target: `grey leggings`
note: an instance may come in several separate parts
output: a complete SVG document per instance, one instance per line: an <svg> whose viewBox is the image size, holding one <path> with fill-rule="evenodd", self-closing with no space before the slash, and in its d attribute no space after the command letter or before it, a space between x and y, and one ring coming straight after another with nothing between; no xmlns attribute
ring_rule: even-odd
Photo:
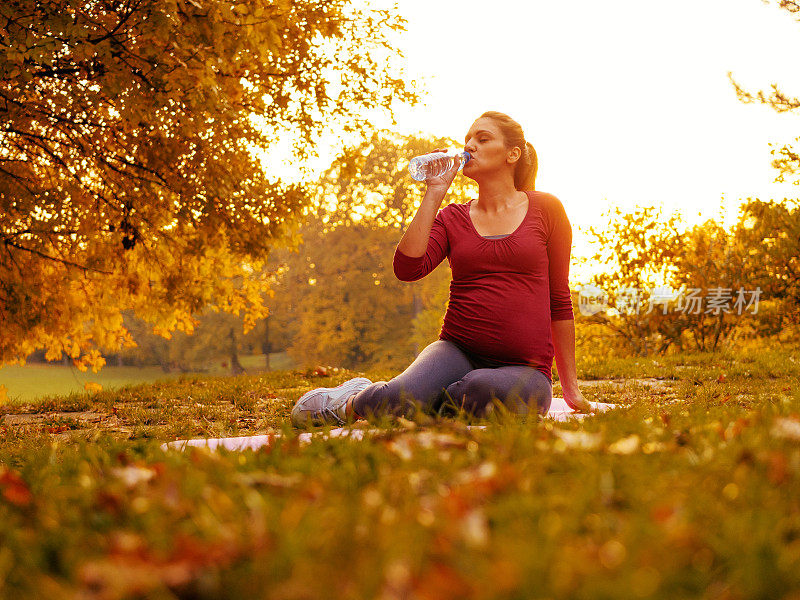
<svg viewBox="0 0 800 600"><path fill-rule="evenodd" d="M492 366L492 362L469 354L451 341L439 339L428 345L404 371L389 381L374 382L354 396L353 407L358 416L368 417L372 414L388 413L394 415L410 416L418 405L425 412L453 409L460 409L477 416L485 416L493 409L492 402L495 397L510 411L517 414L526 414L530 411L546 414L552 401L552 385L544 373L532 367L524 365Z"/></svg>

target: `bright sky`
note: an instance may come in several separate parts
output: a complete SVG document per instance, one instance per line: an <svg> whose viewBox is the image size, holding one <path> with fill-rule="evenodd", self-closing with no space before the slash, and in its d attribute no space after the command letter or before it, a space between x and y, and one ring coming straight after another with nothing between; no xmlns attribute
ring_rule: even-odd
<svg viewBox="0 0 800 600"><path fill-rule="evenodd" d="M629 211L637 205L660 205L667 213L678 208L689 224L712 218L733 222L738 204L748 196L779 199L800 196L800 186L772 183L777 173L770 165L770 141L779 145L800 136L800 114L778 114L766 105L740 103L727 76L728 70L747 91L769 90L772 82L790 96L800 96L800 76L796 57L800 55L800 24L787 12L757 0L619 0L525 1L513 0L438 2L427 0L399 0L398 8L408 21L408 31L398 39L408 77L423 81L427 105L398 113L396 130L462 138L474 120L485 110L500 110L519 121L540 157L537 189L553 193L564 203L575 233L574 255L589 253L581 229L601 221L602 212L613 205ZM369 6L391 7L393 0L370 0ZM332 154L324 154L319 165L328 165ZM719 214L723 203L728 214Z"/></svg>

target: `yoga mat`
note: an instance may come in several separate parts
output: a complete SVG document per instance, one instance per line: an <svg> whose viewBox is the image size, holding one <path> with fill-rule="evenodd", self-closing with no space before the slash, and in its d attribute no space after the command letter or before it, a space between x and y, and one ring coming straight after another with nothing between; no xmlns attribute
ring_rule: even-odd
<svg viewBox="0 0 800 600"><path fill-rule="evenodd" d="M178 440L162 444L161 449L165 451L171 449L183 450L187 447L205 447L212 450L223 448L230 451L242 451L250 449L255 450L265 446L269 446L277 437L281 437L280 433L249 436L242 436L222 438L202 438L183 440ZM356 440L362 440L369 434L380 433L380 429L369 429L345 427L331 429L328 433L324 431L299 433L298 439L301 444L307 444L315 437L320 437L324 439L343 437ZM584 419L589 413L575 413L566 403L563 399L554 397L546 417L558 421L567 421L571 419ZM600 413L615 408L619 405L589 401ZM485 425L468 426L468 429L486 429Z"/></svg>

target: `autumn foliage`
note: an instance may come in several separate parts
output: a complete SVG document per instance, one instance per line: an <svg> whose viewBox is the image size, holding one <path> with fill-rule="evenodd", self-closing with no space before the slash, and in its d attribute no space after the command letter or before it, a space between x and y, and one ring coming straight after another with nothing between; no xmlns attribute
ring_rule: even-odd
<svg viewBox="0 0 800 600"><path fill-rule="evenodd" d="M129 0L122 2L55 0L24 0L0 5L0 324L0 364L22 359L35 349L46 348L48 358L72 357L80 367L103 365L99 349L114 350L131 343L120 310L132 309L162 334L194 328L194 312L209 305L230 312L247 314L247 325L266 315L264 300L268 286L263 266L271 247L297 244L292 237L301 209L309 203L307 188L270 177L261 160L279 137L293 135L298 160L310 154L324 127L357 132L368 127L364 115L368 109L391 112L395 103L414 102L417 96L391 67L389 33L403 28L403 19L388 11L355 10L346 0L293 2L194 0Z"/></svg>

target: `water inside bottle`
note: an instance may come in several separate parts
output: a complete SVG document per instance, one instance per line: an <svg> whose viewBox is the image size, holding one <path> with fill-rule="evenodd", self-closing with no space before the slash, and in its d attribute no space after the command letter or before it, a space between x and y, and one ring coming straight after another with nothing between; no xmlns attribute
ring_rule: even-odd
<svg viewBox="0 0 800 600"><path fill-rule="evenodd" d="M453 165L455 160L459 162L459 170L467 162L468 158L461 153L456 155L441 153L430 153L432 154L416 157L410 161L409 170L412 176L416 180L421 181L438 176L448 171Z"/></svg>

